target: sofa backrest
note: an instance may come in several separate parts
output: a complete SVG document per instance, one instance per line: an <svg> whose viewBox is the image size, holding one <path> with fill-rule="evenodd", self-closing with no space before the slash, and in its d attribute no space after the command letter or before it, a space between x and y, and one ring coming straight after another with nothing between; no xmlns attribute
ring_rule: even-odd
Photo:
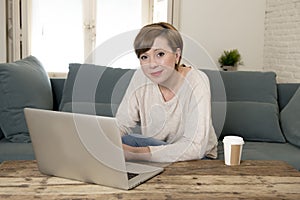
<svg viewBox="0 0 300 200"><path fill-rule="evenodd" d="M295 92L300 85L300 83L290 83L286 84L277 84L277 89L278 101L279 111L281 111L288 102ZM59 106L62 100L64 88L65 87L66 79L64 78L51 78L52 91L53 93L54 110L59 110ZM111 80L113 80L113 78L109 78L108 76L111 76L111 73L104 79L107 85L109 85ZM214 99L216 94L215 95L213 90L212 92L212 96L213 95L212 99ZM1 129L0 130L0 138L4 137L3 136ZM225 80L224 83L226 85L228 81ZM245 72L250 75L252 73L250 72ZM223 73L232 73L230 72L220 72ZM126 87L123 87L123 90L126 90ZM125 91L122 92L122 96L125 92ZM239 73L235 74L239 76ZM126 73L126 71L123 72ZM116 78L118 77L113 77Z"/></svg>
<svg viewBox="0 0 300 200"><path fill-rule="evenodd" d="M0 139L4 138L4 135L0 127Z"/></svg>
<svg viewBox="0 0 300 200"><path fill-rule="evenodd" d="M281 83L277 84L278 97L278 101L279 109L281 111L289 102L292 97L295 93L298 88L300 87L300 83Z"/></svg>
<svg viewBox="0 0 300 200"><path fill-rule="evenodd" d="M284 85L277 89L276 78L276 74L272 72L230 72L203 70L208 76L211 82L212 100L212 112L213 122L218 136L224 136L230 134L241 135L247 140L253 140L279 142L286 142L281 132L278 116L279 116L279 110L277 98L281 100L281 109L285 105L292 94L295 90L295 86L290 86ZM121 69L115 69L107 67L91 65L71 64L69 73L66 82L61 79L52 79L55 109L70 112L77 112L91 114L95 113L99 115L112 116L116 113L118 106L124 95L131 78L135 70ZM84 95L79 98L75 96L75 101L73 92L75 87L79 87L87 88L78 91L83 91ZM215 86L220 83L220 79L224 85L227 96L225 98L220 95L219 87ZM86 99L85 97L90 95L88 90L94 90L94 99ZM223 121L219 110L225 104L225 109ZM88 85L93 83L93 81L97 81L95 86L88 87L83 85ZM285 98L280 97L281 94L289 96ZM82 77L77 78L79 70Z"/></svg>
<svg viewBox="0 0 300 200"><path fill-rule="evenodd" d="M69 112L74 112L86 114L95 114L105 116L113 116L115 115L119 105L121 102L135 70L129 69L114 68L108 67L89 64L70 64L68 76L64 86L63 93L61 101L59 108L60 111Z"/></svg>
<svg viewBox="0 0 300 200"><path fill-rule="evenodd" d="M300 85L300 83L277 83L278 100L279 110L280 111L285 107ZM57 111L59 108L60 103L62 98L63 90L66 79L67 78L51 78L50 80L51 82L53 94L53 99L54 107L53 109ZM0 130L0 137L1 135L1 128Z"/></svg>
<svg viewBox="0 0 300 200"><path fill-rule="evenodd" d="M53 98L53 110L57 111L59 110L59 106L62 98L64 86L65 84L66 78L51 78L50 80L52 88Z"/></svg>

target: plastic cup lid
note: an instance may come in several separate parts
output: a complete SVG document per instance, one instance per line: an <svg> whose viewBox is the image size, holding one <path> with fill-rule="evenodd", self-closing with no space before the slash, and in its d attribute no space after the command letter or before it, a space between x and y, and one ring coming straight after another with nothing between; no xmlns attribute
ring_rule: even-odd
<svg viewBox="0 0 300 200"><path fill-rule="evenodd" d="M223 140L223 143L238 144L244 144L244 141L242 137L236 136L225 136Z"/></svg>

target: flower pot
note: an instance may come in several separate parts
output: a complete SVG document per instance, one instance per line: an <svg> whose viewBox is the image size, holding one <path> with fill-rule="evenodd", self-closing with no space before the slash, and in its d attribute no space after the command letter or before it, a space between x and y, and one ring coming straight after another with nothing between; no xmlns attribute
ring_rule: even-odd
<svg viewBox="0 0 300 200"><path fill-rule="evenodd" d="M225 71L237 71L237 66L221 66L221 68Z"/></svg>

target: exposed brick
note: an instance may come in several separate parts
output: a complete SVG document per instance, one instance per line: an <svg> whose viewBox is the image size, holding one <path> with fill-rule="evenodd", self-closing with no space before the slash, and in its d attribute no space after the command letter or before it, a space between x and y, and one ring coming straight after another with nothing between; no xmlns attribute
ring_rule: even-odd
<svg viewBox="0 0 300 200"><path fill-rule="evenodd" d="M277 75L277 80L280 82L300 82L300 0L266 0L265 25L265 30L264 53L264 65L263 69L267 71L275 71Z"/></svg>
<svg viewBox="0 0 300 200"><path fill-rule="evenodd" d="M294 74L294 78L297 80L299 80L300 78L300 72L298 70L298 72Z"/></svg>

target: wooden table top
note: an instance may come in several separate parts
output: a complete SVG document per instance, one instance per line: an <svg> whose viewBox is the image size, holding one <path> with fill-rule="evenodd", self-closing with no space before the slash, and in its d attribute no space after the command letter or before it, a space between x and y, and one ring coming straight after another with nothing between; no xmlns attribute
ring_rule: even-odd
<svg viewBox="0 0 300 200"><path fill-rule="evenodd" d="M240 166L228 166L224 165L224 161L216 160L197 160L199 161L177 162L166 167L164 172L141 185L131 190L127 191L71 180L61 178L42 175L38 170L36 161L9 161L3 162L0 166L0 199L80 199L184 199L300 199L300 172L292 167L281 161L242 161Z"/></svg>

